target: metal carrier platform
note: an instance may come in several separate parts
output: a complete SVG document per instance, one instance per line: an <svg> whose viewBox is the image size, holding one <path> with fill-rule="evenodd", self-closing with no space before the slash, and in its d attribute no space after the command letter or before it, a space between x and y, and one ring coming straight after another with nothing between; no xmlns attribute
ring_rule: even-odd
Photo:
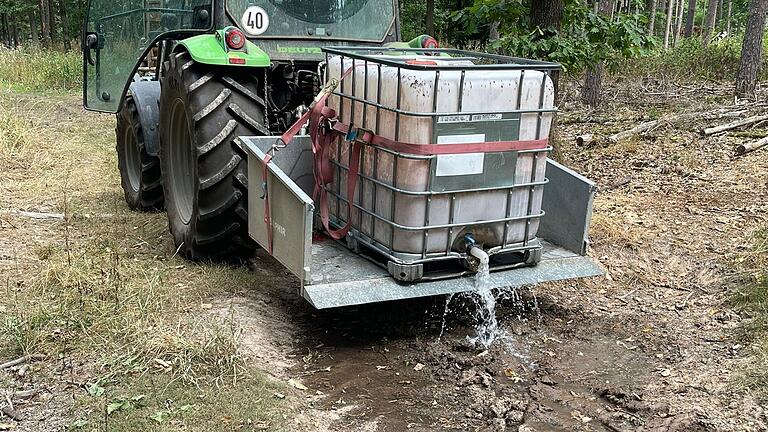
<svg viewBox="0 0 768 432"><path fill-rule="evenodd" d="M278 137L239 137L239 144L248 152L249 204L249 234L263 247L268 248L271 230L273 256L301 280L300 294L314 306L319 309L471 291L475 290L474 277L467 271L445 271L425 281L409 283L396 281L379 258L365 250L354 253L347 245L330 239L314 230L315 208L310 196L314 187L311 144L309 136L298 136L286 147L276 152L267 167L267 182L263 181L265 156L278 142ZM541 257L537 265L520 267L518 262L498 262L491 268L490 283L493 288L524 286L549 281L595 276L603 274L598 265L586 255L588 230L596 188L594 183L575 172L551 160L547 160L546 173L549 182L544 191L542 207L544 211L538 233L541 240ZM265 206L269 202L271 227L265 223Z"/></svg>

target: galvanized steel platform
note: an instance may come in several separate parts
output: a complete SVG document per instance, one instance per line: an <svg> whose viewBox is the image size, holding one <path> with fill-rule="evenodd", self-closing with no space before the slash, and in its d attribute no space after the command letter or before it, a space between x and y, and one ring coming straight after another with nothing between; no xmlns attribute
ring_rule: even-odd
<svg viewBox="0 0 768 432"><path fill-rule="evenodd" d="M312 184L311 169L312 155L307 136L299 136L287 147L279 150L267 166L265 183L264 155L277 143L277 137L240 137L239 142L249 153L249 234L263 247L268 248L267 239L272 238L273 256L301 280L300 294L316 308L321 309L473 291L475 287L474 275L414 283L404 283L394 280L386 269L351 251L342 244L313 231L312 223L314 204L310 197ZM546 212L538 232L544 244L541 262L535 266L492 271L489 282L492 288L517 287L544 282L595 276L604 274L596 262L586 255L587 237L596 187L593 182L554 161L548 160L547 171L548 184L545 190L542 207ZM271 225L266 224L264 214L267 204L271 214Z"/></svg>

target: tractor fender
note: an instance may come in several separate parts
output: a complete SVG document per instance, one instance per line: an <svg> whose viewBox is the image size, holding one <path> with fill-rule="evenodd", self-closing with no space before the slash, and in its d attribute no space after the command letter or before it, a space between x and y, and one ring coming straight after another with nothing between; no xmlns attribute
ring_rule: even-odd
<svg viewBox="0 0 768 432"><path fill-rule="evenodd" d="M129 87L129 91L133 97L137 108L139 118L144 136L145 148L148 154L152 156L157 156L159 149L158 137L159 115L160 81L145 81L133 81Z"/></svg>
<svg viewBox="0 0 768 432"><path fill-rule="evenodd" d="M271 66L271 60L268 54L250 41L246 40L244 47L239 50L230 50L225 46L224 37L224 30L219 30L211 34L203 34L180 40L173 52L187 51L195 62L204 64L213 65L239 67L267 67Z"/></svg>

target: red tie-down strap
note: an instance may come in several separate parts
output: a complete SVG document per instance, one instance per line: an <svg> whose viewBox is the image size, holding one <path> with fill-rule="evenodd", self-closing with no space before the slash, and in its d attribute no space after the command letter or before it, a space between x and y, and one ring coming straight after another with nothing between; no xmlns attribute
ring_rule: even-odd
<svg viewBox="0 0 768 432"><path fill-rule="evenodd" d="M267 231L268 251L271 256L273 253L273 230L270 213L270 207L268 187L267 180L268 182L268 164L271 162L272 156L271 154L266 154L264 161L263 177L262 181L264 205L265 206L264 215L264 221L267 227Z"/></svg>
<svg viewBox="0 0 768 432"><path fill-rule="evenodd" d="M353 148L350 158L347 182L348 217L345 225L337 230L330 229L328 196L325 186L333 182L334 170L330 155L332 141L339 136L349 136L351 127L337 120L335 111L324 104L339 82L328 84L316 98L309 110L284 133L279 140L288 145L309 120L314 163L313 168L315 180L313 199L319 206L321 221L328 235L337 240L343 238L351 228L354 200L359 171L360 157L363 144L370 144L403 153L418 155L438 155L533 150L545 150L548 145L548 139L445 144L431 143L427 144L402 142L376 135L371 131L360 128L354 131ZM272 229L267 200L265 212L265 222L268 226L269 240L269 252L272 253ZM340 80L345 79L354 68L350 67L342 75ZM266 165L271 157L265 158L265 184L266 182Z"/></svg>

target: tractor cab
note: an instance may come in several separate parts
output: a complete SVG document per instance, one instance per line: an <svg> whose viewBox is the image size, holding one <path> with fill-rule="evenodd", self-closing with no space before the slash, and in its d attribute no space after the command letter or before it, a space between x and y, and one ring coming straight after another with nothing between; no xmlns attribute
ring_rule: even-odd
<svg viewBox="0 0 768 432"><path fill-rule="evenodd" d="M380 45L398 40L397 3L391 0L329 0L308 2L300 0L131 0L118 2L111 0L89 0L83 41L84 61L84 106L90 110L115 113L120 110L125 95L136 74L159 80L160 67L175 46L194 36L206 35L213 39L226 28L238 29L250 42L235 50L221 37L213 43L202 43L187 48L198 61L216 64L226 61L230 52L243 53L246 61L237 66L270 66L273 61L295 62L300 61L319 62L322 58L320 47L330 45ZM260 59L249 62L247 56L256 53Z"/></svg>

